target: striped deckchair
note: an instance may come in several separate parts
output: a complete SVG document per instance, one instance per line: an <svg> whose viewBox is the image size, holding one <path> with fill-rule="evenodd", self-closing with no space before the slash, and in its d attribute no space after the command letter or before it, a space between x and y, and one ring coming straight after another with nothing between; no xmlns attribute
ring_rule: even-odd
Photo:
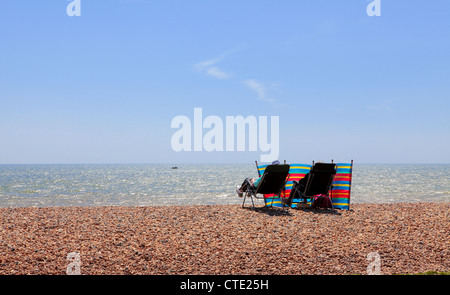
<svg viewBox="0 0 450 295"><path fill-rule="evenodd" d="M337 167L337 171L332 184L332 200L334 208L345 209L349 210L350 204L350 197L352 177L352 173L353 159L350 163L336 163Z"/></svg>

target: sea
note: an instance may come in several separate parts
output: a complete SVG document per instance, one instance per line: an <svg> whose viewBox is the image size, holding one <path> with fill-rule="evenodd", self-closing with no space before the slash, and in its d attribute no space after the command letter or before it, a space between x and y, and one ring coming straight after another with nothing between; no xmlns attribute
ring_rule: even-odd
<svg viewBox="0 0 450 295"><path fill-rule="evenodd" d="M148 206L187 205L242 204L242 199L237 196L235 190L246 177L258 177L255 164L79 164L28 164L26 165L0 165L0 207L42 207L65 206ZM450 202L450 164L355 164L353 168L351 194L351 203L442 202Z"/></svg>

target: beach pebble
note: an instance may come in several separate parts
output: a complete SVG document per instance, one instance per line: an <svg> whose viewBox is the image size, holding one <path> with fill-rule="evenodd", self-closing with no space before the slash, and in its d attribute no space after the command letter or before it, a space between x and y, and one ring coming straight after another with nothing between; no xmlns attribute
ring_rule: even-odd
<svg viewBox="0 0 450 295"><path fill-rule="evenodd" d="M450 270L450 203L436 203L360 204L353 204L350 211L342 210L331 211L326 209L288 210L258 208L254 210L235 205L129 207L90 207L0 208L0 274L66 274L68 265L74 262L67 259L69 253L78 252L80 272L87 275L108 274L263 274L273 275L324 274L366 274L369 263L368 253L377 253L380 258L380 269L382 274L398 274Z"/></svg>

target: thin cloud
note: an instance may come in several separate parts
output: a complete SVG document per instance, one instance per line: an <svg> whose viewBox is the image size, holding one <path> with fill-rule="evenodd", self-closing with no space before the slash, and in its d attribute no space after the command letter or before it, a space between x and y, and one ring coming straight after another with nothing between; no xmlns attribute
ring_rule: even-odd
<svg viewBox="0 0 450 295"><path fill-rule="evenodd" d="M222 80L228 79L232 77L232 75L218 67L217 64L221 62L228 56L236 52L237 51L228 51L215 58L208 59L195 64L194 67L197 70L209 76ZM272 90L277 89L279 85L275 83L268 84L259 81L255 79L248 79L241 81L246 87L257 94L257 99L263 101L272 103L276 100L267 96L268 90Z"/></svg>
<svg viewBox="0 0 450 295"><path fill-rule="evenodd" d="M224 57L220 57L220 58L206 60L199 63L195 64L195 68L201 71L206 69L211 66L221 61Z"/></svg>
<svg viewBox="0 0 450 295"><path fill-rule="evenodd" d="M194 65L195 68L200 71L205 73L210 76L220 79L227 79L231 77L231 74L227 73L218 67L214 65L220 62L227 56L233 53L234 52L227 52L216 58L206 60L198 63Z"/></svg>
<svg viewBox="0 0 450 295"><path fill-rule="evenodd" d="M270 102L274 102L275 100L267 97L267 89L265 85L261 82L254 79L247 79L249 80L244 80L243 82L248 88L257 93L259 101L260 100Z"/></svg>
<svg viewBox="0 0 450 295"><path fill-rule="evenodd" d="M394 111L394 110L391 105L391 101L387 101L376 105L368 105L364 106L364 108L375 111L383 111L393 113Z"/></svg>
<svg viewBox="0 0 450 295"><path fill-rule="evenodd" d="M231 75L223 71L217 67L210 67L206 69L206 73L209 75L219 79L227 79L231 77Z"/></svg>

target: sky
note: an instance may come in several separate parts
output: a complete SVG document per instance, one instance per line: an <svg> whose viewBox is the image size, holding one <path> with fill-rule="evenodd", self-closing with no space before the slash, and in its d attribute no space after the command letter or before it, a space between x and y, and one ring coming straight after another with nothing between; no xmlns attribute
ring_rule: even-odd
<svg viewBox="0 0 450 295"><path fill-rule="evenodd" d="M267 118L266 136L270 142L274 158L292 163L323 161L366 163L450 163L450 0L377 0L316 0L312 1L218 0L65 0L31 1L4 0L0 13L0 164L95 163L250 163L262 161L267 153L259 131L256 148L250 148L251 126L246 129L244 150L226 149L227 117L254 118L260 131L262 119ZM176 139L192 148L178 151L173 146L175 134L184 134ZM205 141L224 146L207 152ZM179 117L191 125L172 125ZM196 110L201 109L202 118L194 118ZM216 124L203 126L210 118ZM200 150L194 150L194 142L200 143ZM279 124L271 129L270 123L277 120Z"/></svg>

